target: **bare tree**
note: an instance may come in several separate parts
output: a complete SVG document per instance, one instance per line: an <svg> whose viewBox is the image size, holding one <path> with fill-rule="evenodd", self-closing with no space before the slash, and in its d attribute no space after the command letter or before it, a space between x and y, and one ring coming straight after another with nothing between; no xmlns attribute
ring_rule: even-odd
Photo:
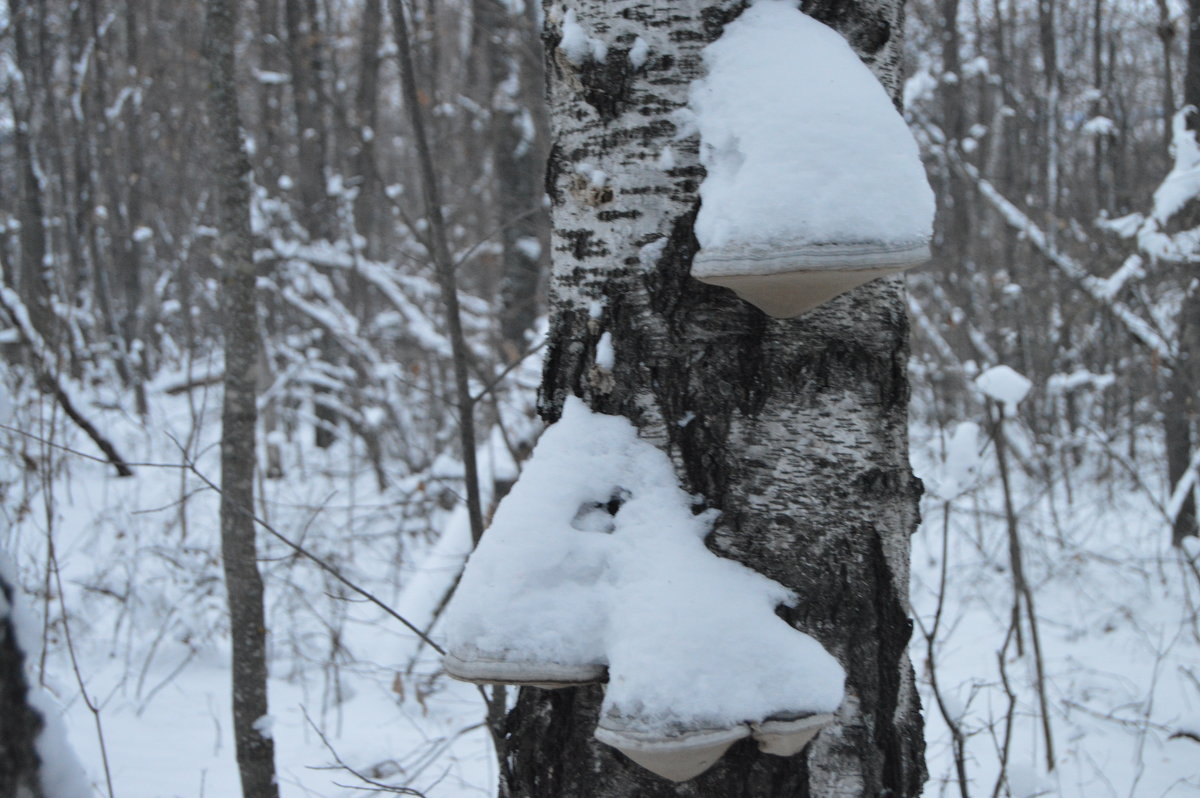
<svg viewBox="0 0 1200 798"><path fill-rule="evenodd" d="M255 367L260 343L256 316L255 271L250 225L250 166L242 143L235 73L235 9L227 0L209 0L205 46L209 67L208 113L215 140L215 166L220 197L219 212L225 366L221 445L221 544L230 617L232 649L233 710L236 753L245 798L275 798L278 794L274 765L274 744L268 728L267 679L263 586L256 559L255 527L253 518L256 424L257 420Z"/></svg>

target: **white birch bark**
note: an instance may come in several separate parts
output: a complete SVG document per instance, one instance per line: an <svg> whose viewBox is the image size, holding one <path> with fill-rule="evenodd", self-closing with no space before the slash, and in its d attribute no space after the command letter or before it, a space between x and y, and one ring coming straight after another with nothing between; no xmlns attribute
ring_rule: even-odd
<svg viewBox="0 0 1200 798"><path fill-rule="evenodd" d="M658 779L591 739L601 690L524 691L508 720L508 746L502 753L502 793L525 796L786 796L917 795L924 777L919 703L905 649L911 630L907 602L909 545L920 487L909 469L907 454L907 321L900 279L873 282L795 320L774 321L724 290L703 285L689 278L701 169L684 114L690 81L701 74L701 51L745 6L737 2L614 0L576 0L547 6L547 42L553 132L548 181L554 205L551 338L542 393L543 414L555 418L567 394L580 394L595 410L626 415L671 455L686 487L723 512L709 547L796 589L805 599L784 617L822 642L848 669L847 698L836 723L796 758L762 756L749 742L739 743L705 776L677 785ZM804 10L841 31L895 97L902 8L892 0L809 3ZM593 45L591 57L575 64L558 45L566 8L573 10ZM596 363L597 344L609 332L615 354L611 370ZM643 67L632 64L629 52L639 38L649 46Z"/></svg>

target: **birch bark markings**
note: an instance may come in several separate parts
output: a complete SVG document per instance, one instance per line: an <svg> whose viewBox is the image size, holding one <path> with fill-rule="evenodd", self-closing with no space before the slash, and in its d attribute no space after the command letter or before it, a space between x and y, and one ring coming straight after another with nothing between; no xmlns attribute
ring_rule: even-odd
<svg viewBox="0 0 1200 798"><path fill-rule="evenodd" d="M0 573L0 795L33 798L43 798L40 772L42 764L36 749L36 741L44 727L43 718L28 704L28 685L25 672L25 657L18 643L10 608L15 600L16 585L10 585Z"/></svg>
<svg viewBox="0 0 1200 798"><path fill-rule="evenodd" d="M208 0L204 52L209 66L208 115L214 139L214 164L219 193L219 219L225 368L221 447L221 543L231 630L234 737L244 798L277 798L273 742L262 723L268 716L263 582L257 567L254 520L252 515L257 412L255 366L259 344L256 313L255 272L250 224L250 165L242 143L235 77L235 12L229 0Z"/></svg>
<svg viewBox="0 0 1200 798"><path fill-rule="evenodd" d="M795 320L775 322L723 290L696 283L689 276L701 171L696 138L683 128L689 83L701 73L701 51L744 7L743 2L653 2L580 0L569 5L587 34L607 44L605 60L572 64L560 50L562 7L548 4L546 33L553 133L548 182L554 204L551 334L541 394L542 415L556 418L567 395L577 394L598 411L626 415L652 440L669 452L686 487L723 512L709 547L797 590L804 600L783 617L824 644L848 669L847 698L836 723L795 759L763 756L748 742L739 743L708 774L678 785L659 780L591 738L602 690L523 691L509 719L501 756L512 772L501 793L517 796L806 796L917 795L924 778L919 702L905 648L911 632L907 601L909 537L916 523L919 486L907 461L907 322L900 279L875 281ZM891 0L839 2L806 3L805 11L841 32L896 98L902 5ZM610 370L596 360L602 334L609 332L616 358ZM637 69L627 55L639 36L650 47L647 61ZM603 186L582 173L584 163L609 175Z"/></svg>

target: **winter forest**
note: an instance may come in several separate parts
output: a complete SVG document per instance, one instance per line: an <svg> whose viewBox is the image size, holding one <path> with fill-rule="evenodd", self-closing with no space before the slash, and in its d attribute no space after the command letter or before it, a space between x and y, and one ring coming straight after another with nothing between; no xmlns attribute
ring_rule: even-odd
<svg viewBox="0 0 1200 798"><path fill-rule="evenodd" d="M1200 796L1200 415L1200 1L1190 0L347 0L3 0L0 32L0 798L336 798L379 794L540 798L855 796L1146 798Z"/></svg>

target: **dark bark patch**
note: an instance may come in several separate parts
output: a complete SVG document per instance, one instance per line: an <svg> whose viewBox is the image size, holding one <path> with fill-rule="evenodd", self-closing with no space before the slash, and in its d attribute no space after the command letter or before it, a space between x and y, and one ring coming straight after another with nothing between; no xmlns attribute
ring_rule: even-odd
<svg viewBox="0 0 1200 798"><path fill-rule="evenodd" d="M563 250L568 252L577 260L581 261L595 257L604 257L610 254L604 244L596 239L593 230L585 228L573 230L564 230L559 234L568 243Z"/></svg>
<svg viewBox="0 0 1200 798"><path fill-rule="evenodd" d="M17 642L15 628L10 614L6 611L0 618L0 795L8 796L23 795L39 798L43 795L40 782L41 762L34 743L44 727L43 718L28 704L24 664L25 657ZM13 604L13 589L0 577L0 596L5 607Z"/></svg>
<svg viewBox="0 0 1200 798"><path fill-rule="evenodd" d="M637 219L642 215L641 212L635 209L627 210L605 210L597 212L597 219L604 222L609 222L621 219Z"/></svg>
<svg viewBox="0 0 1200 798"><path fill-rule="evenodd" d="M741 15L748 6L746 2L733 3L735 4L709 6L702 10L701 14L703 33L707 41L715 41L722 33L725 26Z"/></svg>
<svg viewBox="0 0 1200 798"><path fill-rule="evenodd" d="M606 58L602 61L590 60L577 67L576 75L582 88L582 97L587 104L592 107L604 122L610 122L618 117L628 104L630 91L635 75L635 71L628 55L628 49L609 48Z"/></svg>
<svg viewBox="0 0 1200 798"><path fill-rule="evenodd" d="M561 146L555 141L551 146L547 158L544 182L544 188L546 193L556 205L561 203L563 198L558 186L558 182L566 167Z"/></svg>

